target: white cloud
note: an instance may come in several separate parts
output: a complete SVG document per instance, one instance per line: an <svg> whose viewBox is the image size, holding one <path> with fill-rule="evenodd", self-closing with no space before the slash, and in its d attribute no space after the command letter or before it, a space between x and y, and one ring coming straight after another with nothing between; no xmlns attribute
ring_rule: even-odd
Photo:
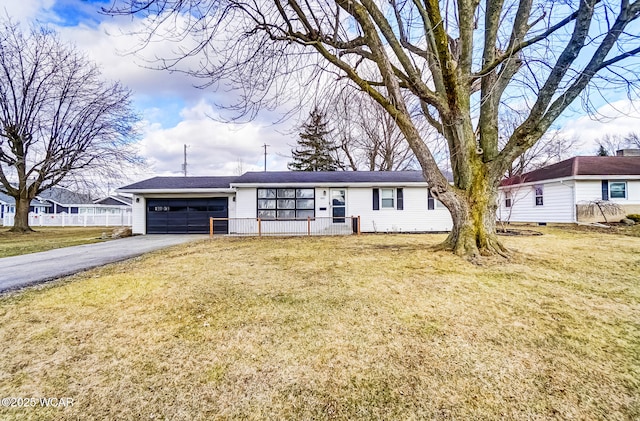
<svg viewBox="0 0 640 421"><path fill-rule="evenodd" d="M561 131L567 137L577 137L583 143L579 153L583 155L593 155L597 149L597 140L606 135L625 135L631 132L640 132L640 102L633 103L627 100L622 100L604 106L598 109L596 117L582 116L565 124Z"/></svg>
<svg viewBox="0 0 640 421"><path fill-rule="evenodd" d="M127 34L138 29L142 23L138 20L115 18L101 23L96 27L84 25L59 28L60 35L67 41L71 42L88 55L90 59L99 65L105 78L120 81L138 95L161 96L174 95L192 99L203 96L205 92L194 87L194 80L187 75L152 69L152 63L146 62L143 58L130 54L139 41L136 36ZM145 48L144 53L147 58L166 56L172 46L168 43L154 43Z"/></svg>
<svg viewBox="0 0 640 421"><path fill-rule="evenodd" d="M139 146L141 155L146 157L152 172L159 175L179 175L182 171L184 144L188 145L187 150L188 175L235 175L240 161L243 171L263 171L263 144L268 144L268 170L286 170L291 140L279 134L271 127L264 127L255 122L237 125L216 121L210 117L217 115L212 106L202 100L194 106L181 111L182 120L174 127L164 129L158 125L148 125Z"/></svg>
<svg viewBox="0 0 640 421"><path fill-rule="evenodd" d="M147 178L153 175L181 175L182 171L184 145L187 144L188 175L236 175L239 166L244 171L262 171L264 167L264 144L268 145L267 170L286 170L287 163L290 159L291 144L295 143L291 136L284 136L277 131L275 126L261 123L257 120L246 124L230 124L219 121L220 112L211 105L216 99L231 95L227 92L216 93L196 88L192 85L198 81L187 75L144 68L144 61L138 57L122 54L138 45L138 41L133 35L125 35L140 29L142 23L139 19L111 18L96 26L82 25L57 28L63 39L74 44L100 66L104 77L111 80L118 80L131 89L139 111L145 120L142 125L143 136L139 144L139 152L146 160L151 173L141 174L140 178ZM150 43L143 51L144 57L157 57L168 56L176 45L169 42Z"/></svg>
<svg viewBox="0 0 640 421"><path fill-rule="evenodd" d="M1 2L4 3L0 7L0 12L3 16L8 15L12 20L27 23L37 18L44 16L48 10L52 8L55 3L55 0L16 0L12 1Z"/></svg>

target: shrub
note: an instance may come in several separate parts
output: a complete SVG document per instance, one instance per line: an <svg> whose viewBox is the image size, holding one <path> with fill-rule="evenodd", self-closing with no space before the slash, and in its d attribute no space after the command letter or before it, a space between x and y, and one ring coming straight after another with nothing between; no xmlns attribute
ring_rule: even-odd
<svg viewBox="0 0 640 421"><path fill-rule="evenodd" d="M640 223L640 214L628 214L630 215L626 215L626 218L630 219L637 223Z"/></svg>

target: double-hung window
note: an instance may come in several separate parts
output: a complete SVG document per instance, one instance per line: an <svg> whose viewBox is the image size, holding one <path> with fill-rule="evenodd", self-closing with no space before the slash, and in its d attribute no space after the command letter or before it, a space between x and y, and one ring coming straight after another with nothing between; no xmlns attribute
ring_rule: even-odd
<svg viewBox="0 0 640 421"><path fill-rule="evenodd" d="M626 182L609 182L609 197L613 199L616 198L620 199L624 199L627 197L626 192Z"/></svg>
<svg viewBox="0 0 640 421"><path fill-rule="evenodd" d="M394 199L395 194L394 189L390 188L382 188L384 189L380 189L381 197L381 209L390 208L392 209L395 208L394 202L395 204L395 197Z"/></svg>
<svg viewBox="0 0 640 421"><path fill-rule="evenodd" d="M536 185L534 186L535 200L535 205L538 206L543 206L544 204L544 192L543 185Z"/></svg>
<svg viewBox="0 0 640 421"><path fill-rule="evenodd" d="M257 218L277 220L300 219L315 218L315 190L312 188L260 188L257 191Z"/></svg>
<svg viewBox="0 0 640 421"><path fill-rule="evenodd" d="M602 180L601 184L602 186L602 200L617 199L627 199L627 183L623 181L621 182L614 182L606 180Z"/></svg>
<svg viewBox="0 0 640 421"><path fill-rule="evenodd" d="M388 209L392 209L403 210L404 204L404 188L373 188L373 210Z"/></svg>
<svg viewBox="0 0 640 421"><path fill-rule="evenodd" d="M427 189L427 209L430 210L435 210L436 206L436 200L429 189Z"/></svg>
<svg viewBox="0 0 640 421"><path fill-rule="evenodd" d="M404 189L399 187L397 188L391 188L373 189L373 210L388 209L395 209L400 210L404 209Z"/></svg>

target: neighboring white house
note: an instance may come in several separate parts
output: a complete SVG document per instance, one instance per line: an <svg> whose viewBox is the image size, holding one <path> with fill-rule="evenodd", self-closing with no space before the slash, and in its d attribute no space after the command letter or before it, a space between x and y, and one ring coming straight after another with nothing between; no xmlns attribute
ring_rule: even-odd
<svg viewBox="0 0 640 421"><path fill-rule="evenodd" d="M597 202L604 203L614 203L620 206L623 212L616 216L607 215L609 221L622 218L625 214L640 213L640 156L579 156L518 176L506 179L501 184L500 189L498 215L498 220L511 222L566 223L604 221L604 217L597 212L594 217L586 216L584 210Z"/></svg>
<svg viewBox="0 0 640 421"><path fill-rule="evenodd" d="M13 197L1 192L0 193L0 219L4 218L5 215L10 215L15 214L15 200ZM52 206L50 203L35 199L31 201L30 208L30 212L37 214L43 213L47 213Z"/></svg>
<svg viewBox="0 0 640 421"><path fill-rule="evenodd" d="M230 218L228 223L220 221L215 226L216 233L255 231L255 221L259 218L262 222L262 229L283 232L293 223L313 225L314 230L337 228L347 231L352 230L350 216L360 216L360 229L364 232L408 232L449 231L453 224L448 210L429 195L426 183L420 171L386 172L359 172L249 172L237 177L157 177L120 188L119 192L133 194L133 233L142 234L173 233L207 233L209 229L209 217ZM320 226L320 220L332 227Z"/></svg>
<svg viewBox="0 0 640 421"><path fill-rule="evenodd" d="M130 225L131 217L131 198L116 195L94 201L87 195L79 194L62 187L53 187L42 192L30 203L29 224L35 226L111 226ZM15 201L12 197L0 192L0 220L4 226L13 224L15 212Z"/></svg>

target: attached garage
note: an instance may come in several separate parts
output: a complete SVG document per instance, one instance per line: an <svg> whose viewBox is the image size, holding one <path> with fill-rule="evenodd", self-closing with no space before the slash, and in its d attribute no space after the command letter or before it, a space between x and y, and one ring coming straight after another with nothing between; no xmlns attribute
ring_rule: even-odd
<svg viewBox="0 0 640 421"><path fill-rule="evenodd" d="M146 233L151 234L174 234L209 233L211 217L218 218L228 218L228 197L219 198L198 198L176 199L147 199L147 226ZM226 234L228 230L228 221L215 221L213 231L217 234Z"/></svg>
<svg viewBox="0 0 640 421"><path fill-rule="evenodd" d="M235 189L231 188L230 184L236 177L217 176L205 177L156 177L133 184L120 189L119 191L132 194L132 229L134 234L209 234L210 218L227 218L235 216ZM228 234L229 221L215 221L213 231L217 234Z"/></svg>

